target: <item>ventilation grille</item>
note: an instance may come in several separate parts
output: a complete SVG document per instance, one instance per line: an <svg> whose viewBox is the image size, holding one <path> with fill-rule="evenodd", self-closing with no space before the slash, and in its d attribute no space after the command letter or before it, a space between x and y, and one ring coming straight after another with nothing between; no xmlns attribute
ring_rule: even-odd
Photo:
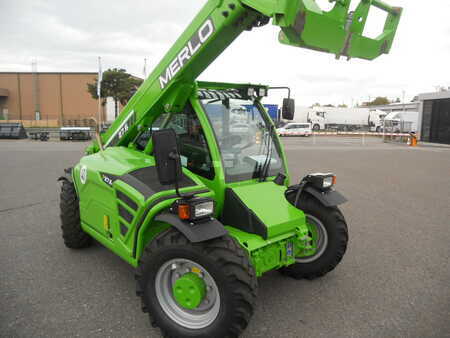
<svg viewBox="0 0 450 338"><path fill-rule="evenodd" d="M138 207L136 203L131 198L120 191L117 191L117 198L123 202L127 205L132 209L135 211L136 211Z"/></svg>
<svg viewBox="0 0 450 338"><path fill-rule="evenodd" d="M121 191L116 190L117 203L119 216L119 229L122 236L124 237L128 234L129 230L132 226L133 222L134 222L140 205L129 196Z"/></svg>

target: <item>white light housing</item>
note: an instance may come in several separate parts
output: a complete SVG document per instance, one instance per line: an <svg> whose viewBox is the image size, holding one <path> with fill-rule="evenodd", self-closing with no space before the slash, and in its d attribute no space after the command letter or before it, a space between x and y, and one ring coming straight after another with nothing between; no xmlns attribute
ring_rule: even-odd
<svg viewBox="0 0 450 338"><path fill-rule="evenodd" d="M194 205L194 216L197 220L197 218L202 218L206 216L212 215L214 211L214 202L212 201L207 201L197 204Z"/></svg>
<svg viewBox="0 0 450 338"><path fill-rule="evenodd" d="M323 187L324 189L329 188L333 186L334 176L327 176L329 177L324 177L323 180Z"/></svg>
<svg viewBox="0 0 450 338"><path fill-rule="evenodd" d="M259 88L258 95L259 97L263 97L267 95L267 92L265 88Z"/></svg>
<svg viewBox="0 0 450 338"><path fill-rule="evenodd" d="M248 88L248 96L250 97L254 96L255 92L255 89L253 88Z"/></svg>
<svg viewBox="0 0 450 338"><path fill-rule="evenodd" d="M327 190L334 186L336 183L336 176L332 173L316 173L308 175L303 179L303 180L308 182L320 190Z"/></svg>

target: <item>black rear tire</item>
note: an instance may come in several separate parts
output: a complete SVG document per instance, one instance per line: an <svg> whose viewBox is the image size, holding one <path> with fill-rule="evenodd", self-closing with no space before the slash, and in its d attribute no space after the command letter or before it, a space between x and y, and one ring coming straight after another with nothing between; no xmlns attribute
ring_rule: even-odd
<svg viewBox="0 0 450 338"><path fill-rule="evenodd" d="M79 249L90 246L92 242L92 238L82 230L81 225L79 209L79 202L75 188L73 184L67 180L63 180L62 183L60 197L60 212L62 235L65 244L68 248Z"/></svg>
<svg viewBox="0 0 450 338"><path fill-rule="evenodd" d="M301 196L298 207L304 212L306 216L311 215L319 220L324 227L327 233L327 244L325 249L322 254L312 261L304 263L296 263L288 267L281 269L282 273L297 279L313 279L321 277L334 269L341 261L346 251L348 240L348 228L344 217L337 207L326 207L316 199L309 194L306 193Z"/></svg>
<svg viewBox="0 0 450 338"><path fill-rule="evenodd" d="M190 243L184 235L174 229L169 229L158 236L146 247L142 256L136 273L137 287L137 295L141 297L143 311L149 313L152 326L160 328L164 337L216 337L237 337L246 328L253 313L257 290L257 278L253 267L250 262L246 253L233 238L227 236L200 243ZM155 285L156 277L162 266L173 259L188 259L202 266L213 278L217 285L220 298L220 310L214 320L206 327L195 329L182 326L168 316L158 299Z"/></svg>

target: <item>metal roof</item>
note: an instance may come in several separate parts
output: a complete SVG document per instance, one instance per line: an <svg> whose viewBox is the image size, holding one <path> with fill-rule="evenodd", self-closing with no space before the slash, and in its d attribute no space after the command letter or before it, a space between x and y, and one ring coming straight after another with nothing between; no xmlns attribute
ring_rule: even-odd
<svg viewBox="0 0 450 338"><path fill-rule="evenodd" d="M445 91L428 93L419 94L419 100L422 101L429 100L448 99L450 98L450 89L449 91Z"/></svg>

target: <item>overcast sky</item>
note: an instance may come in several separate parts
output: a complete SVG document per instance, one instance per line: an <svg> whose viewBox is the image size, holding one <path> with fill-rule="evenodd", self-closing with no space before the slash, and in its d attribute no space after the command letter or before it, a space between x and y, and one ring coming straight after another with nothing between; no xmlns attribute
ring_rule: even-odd
<svg viewBox="0 0 450 338"><path fill-rule="evenodd" d="M287 85L292 88L298 105L309 105L315 102L336 104L366 101L373 96L401 97L404 90L408 101L417 93L433 91L437 85L450 86L449 68L450 58L450 2L442 0L385 0L390 4L405 7L405 12L391 53L371 62L360 60L335 60L335 56L282 45L277 42L278 28L270 25L243 34L200 76L201 80L260 83L274 85ZM144 58L148 59L148 74L161 59L207 0L138 0L130 1L108 0L78 0L74 2L65 0L42 1L16 0L12 1L0 0L0 71L31 71L31 60L37 59L39 71L97 71L97 56L102 56L104 69L112 67L124 68L135 75L142 77ZM377 33L374 28L382 18L376 15L369 19L369 34ZM328 0L316 1L327 6Z"/></svg>

